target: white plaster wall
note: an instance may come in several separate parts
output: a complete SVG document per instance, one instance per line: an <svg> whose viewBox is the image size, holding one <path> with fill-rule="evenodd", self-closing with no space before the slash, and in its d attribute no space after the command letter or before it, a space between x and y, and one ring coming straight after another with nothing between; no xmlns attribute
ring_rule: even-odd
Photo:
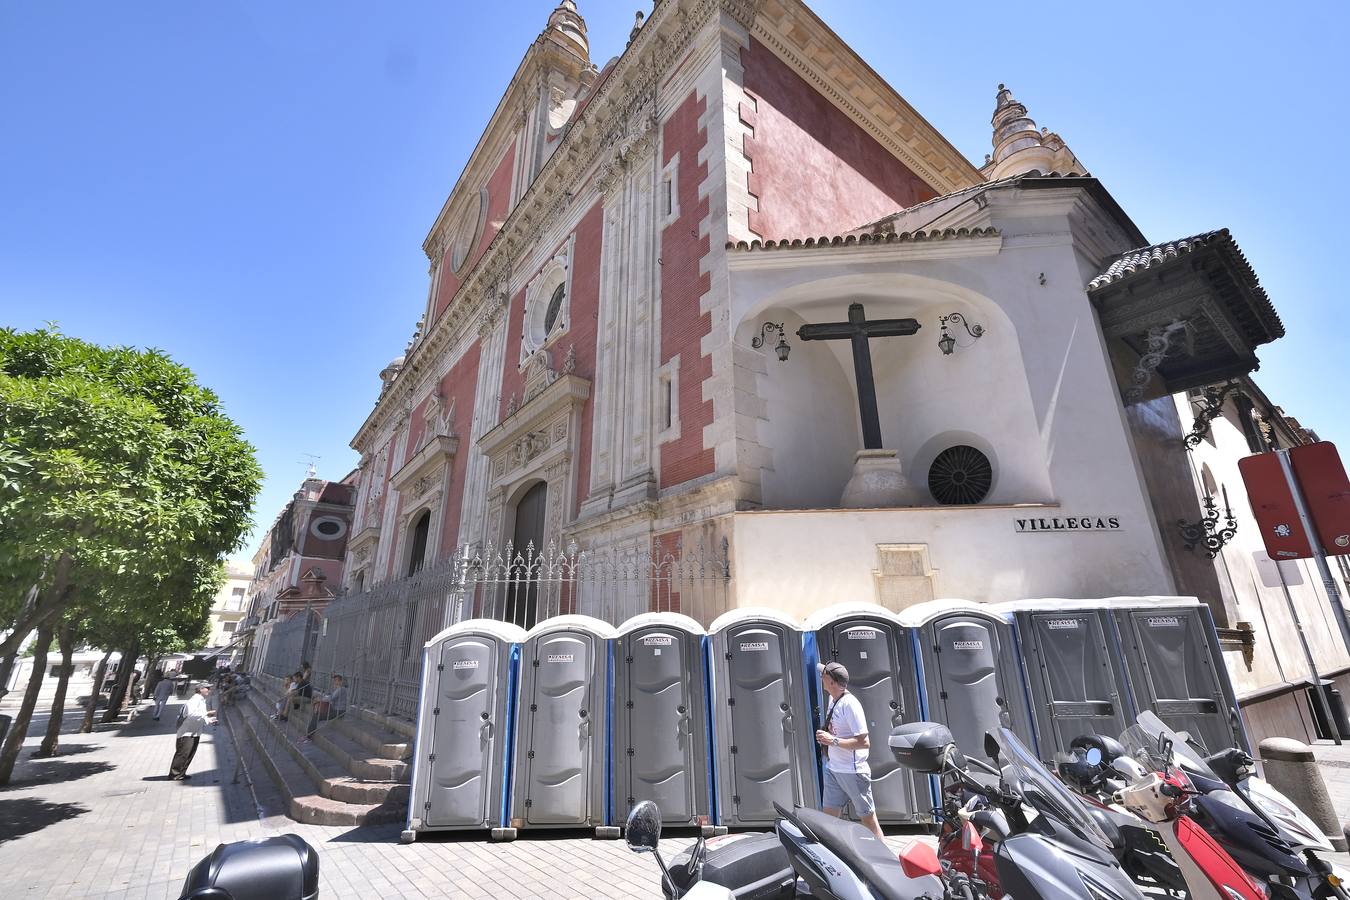
<svg viewBox="0 0 1350 900"><path fill-rule="evenodd" d="M988 603L1036 597L1092 598L1166 593L1171 580L1157 564L1152 537L1138 519L1125 521L1120 532L1015 533L1015 518L1062 516L1062 509L1032 506L1021 508L986 506L884 510L752 511L733 513L730 530L735 580L734 606L772 606L799 617L828 604L846 601L878 601L873 572L879 566L877 544L927 544L936 595Z"/></svg>

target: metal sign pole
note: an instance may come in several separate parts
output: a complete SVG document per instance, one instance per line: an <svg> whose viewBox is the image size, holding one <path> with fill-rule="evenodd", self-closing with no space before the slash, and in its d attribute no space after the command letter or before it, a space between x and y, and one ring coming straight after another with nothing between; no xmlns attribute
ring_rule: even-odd
<svg viewBox="0 0 1350 900"><path fill-rule="evenodd" d="M1299 483L1293 471L1288 455L1289 450L1278 450L1277 454L1297 511L1304 529L1332 608L1332 616L1339 628L1347 650L1350 651L1350 618L1341 600L1340 592L1328 565L1325 551L1319 540Z"/></svg>

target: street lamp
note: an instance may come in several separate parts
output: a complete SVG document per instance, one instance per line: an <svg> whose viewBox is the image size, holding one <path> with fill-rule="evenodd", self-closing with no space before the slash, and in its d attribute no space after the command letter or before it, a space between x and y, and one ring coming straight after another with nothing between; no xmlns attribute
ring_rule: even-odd
<svg viewBox="0 0 1350 900"><path fill-rule="evenodd" d="M778 340L774 347L775 353L780 361L786 362L790 352L790 346L786 341L783 323L766 322L762 324L760 333L752 338L751 345L753 349L761 349L766 341L767 333L776 332L779 336Z"/></svg>
<svg viewBox="0 0 1350 900"><path fill-rule="evenodd" d="M977 323L970 323L961 313L956 312L941 316L940 321L941 332L938 341L939 348L944 356L952 355L957 345L957 341L948 326L949 321L961 324L973 341L979 339L984 333L984 327Z"/></svg>

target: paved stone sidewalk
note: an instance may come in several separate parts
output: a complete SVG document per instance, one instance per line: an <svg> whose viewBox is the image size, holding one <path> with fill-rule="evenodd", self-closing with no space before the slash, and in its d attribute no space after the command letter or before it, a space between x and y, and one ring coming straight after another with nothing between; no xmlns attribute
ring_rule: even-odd
<svg viewBox="0 0 1350 900"><path fill-rule="evenodd" d="M478 834L468 838L423 837L410 846L397 844L399 825L364 828L307 826L276 815L282 807L261 776L256 806L246 779L231 784L237 758L229 732L223 724L207 730L190 771L194 778L181 784L166 780L177 709L171 706L159 723L142 713L131 722L89 735L64 735L61 756L51 761L28 759L46 725L45 716L35 720L13 784L0 790L0 861L5 897L177 898L188 869L219 843L288 832L298 833L318 849L323 898L484 897L630 898L660 896L655 860L630 852L621 841L600 841L572 832L491 845ZM693 840L687 836L663 840L663 852L671 856Z"/></svg>

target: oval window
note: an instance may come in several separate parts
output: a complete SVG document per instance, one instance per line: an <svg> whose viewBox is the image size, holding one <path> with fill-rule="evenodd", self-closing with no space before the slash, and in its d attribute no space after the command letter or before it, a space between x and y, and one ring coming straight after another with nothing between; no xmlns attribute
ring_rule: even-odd
<svg viewBox="0 0 1350 900"><path fill-rule="evenodd" d="M552 334L554 327L557 323L565 293L565 284L560 283L553 293L546 310L544 322L545 338Z"/></svg>
<svg viewBox="0 0 1350 900"><path fill-rule="evenodd" d="M342 537L346 532L346 523L340 518L332 516L324 516L314 520L311 525L311 533L318 538L326 540L332 540Z"/></svg>

